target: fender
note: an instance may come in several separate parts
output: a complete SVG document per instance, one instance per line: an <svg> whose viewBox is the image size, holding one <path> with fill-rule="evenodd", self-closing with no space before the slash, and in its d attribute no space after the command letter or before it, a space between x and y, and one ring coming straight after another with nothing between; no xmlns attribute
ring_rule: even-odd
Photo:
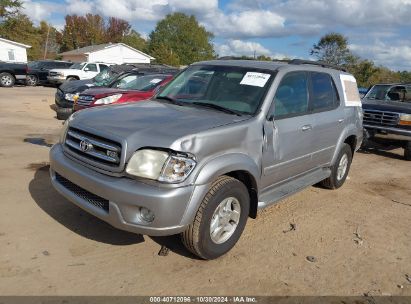
<svg viewBox="0 0 411 304"><path fill-rule="evenodd" d="M202 185L210 183L214 181L218 177L227 173L234 171L244 171L252 175L258 186L258 182L260 178L260 170L257 164L254 159L249 156L245 154L239 153L229 153L214 158L205 162L205 163L199 171L195 179L195 185Z"/></svg>
<svg viewBox="0 0 411 304"><path fill-rule="evenodd" d="M241 153L229 153L214 158L205 162L195 177L195 189L191 197L190 202L187 207L180 225L188 225L193 222L196 213L204 197L209 190L212 182L220 176L235 171L243 171L250 174L253 178L256 184L258 190L258 182L260 178L260 171L257 165L253 159L246 155Z"/></svg>
<svg viewBox="0 0 411 304"><path fill-rule="evenodd" d="M355 136L357 139L357 143L359 139L360 140L361 140L357 131L359 129L352 123L348 125L341 134L338 140L334 154L332 158L331 165L335 164L337 158L342 146L347 138L350 136Z"/></svg>

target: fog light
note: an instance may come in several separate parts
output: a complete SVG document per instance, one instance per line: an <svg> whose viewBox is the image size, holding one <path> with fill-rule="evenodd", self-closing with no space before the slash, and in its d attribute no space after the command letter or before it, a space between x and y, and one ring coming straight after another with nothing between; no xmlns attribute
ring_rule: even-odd
<svg viewBox="0 0 411 304"><path fill-rule="evenodd" d="M140 215L143 220L147 222L152 222L154 219L154 213L150 210L148 208L142 207L140 209Z"/></svg>

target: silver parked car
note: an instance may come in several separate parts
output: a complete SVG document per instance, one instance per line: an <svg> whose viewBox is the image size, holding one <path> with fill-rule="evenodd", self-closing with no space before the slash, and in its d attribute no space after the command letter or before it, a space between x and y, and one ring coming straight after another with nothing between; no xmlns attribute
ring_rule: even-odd
<svg viewBox="0 0 411 304"><path fill-rule="evenodd" d="M193 64L181 73L151 100L114 106L99 107L73 114L66 122L59 143L53 146L50 153L52 183L59 192L81 208L120 229L146 235L159 236L181 233L183 242L190 251L204 259L214 259L229 251L239 239L248 217L256 218L257 211L309 186L319 183L328 188L339 188L346 179L354 153L360 147L362 140L362 112L356 81L352 75L319 63L296 60L288 62L270 62L227 60L216 60Z"/></svg>

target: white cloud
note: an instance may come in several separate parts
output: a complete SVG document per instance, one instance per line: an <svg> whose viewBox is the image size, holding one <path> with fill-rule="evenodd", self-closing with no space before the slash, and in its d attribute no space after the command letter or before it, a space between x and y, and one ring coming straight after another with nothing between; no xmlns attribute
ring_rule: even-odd
<svg viewBox="0 0 411 304"><path fill-rule="evenodd" d="M85 0L66 0L67 5L66 6L66 12L69 14L85 15L85 14L93 12L94 6L94 2Z"/></svg>
<svg viewBox="0 0 411 304"><path fill-rule="evenodd" d="M43 20L45 20L49 17L51 16L52 12L57 10L61 6L60 5L50 2L45 1L39 2L34 2L31 0L24 0L22 4L23 8L23 13L30 17L33 22L38 23Z"/></svg>
<svg viewBox="0 0 411 304"><path fill-rule="evenodd" d="M242 11L244 12L233 13L226 15L220 11L216 12L215 15L208 15L207 20L204 21L205 25L217 35L225 37L235 38L244 37L266 37L279 35L284 29L285 18L273 12L257 10Z"/></svg>
<svg viewBox="0 0 411 304"><path fill-rule="evenodd" d="M216 51L219 56L244 56L242 55L249 56L258 56L263 55L272 57L278 59L282 59L289 56L283 54L277 53L273 53L268 49L259 43L250 41L246 41L234 39L226 42L227 43L219 44L215 45Z"/></svg>
<svg viewBox="0 0 411 304"><path fill-rule="evenodd" d="M184 12L202 14L206 12L208 12L213 11L218 9L218 0L196 0L192 1L188 0L168 0L168 4L172 12L178 11L180 12Z"/></svg>
<svg viewBox="0 0 411 304"><path fill-rule="evenodd" d="M411 70L411 46L406 44L400 45L393 45L385 43L381 41L376 41L375 43L371 44L364 45L352 44L349 46L352 51L357 54L364 58L370 58L378 65L386 66L392 69L397 70Z"/></svg>

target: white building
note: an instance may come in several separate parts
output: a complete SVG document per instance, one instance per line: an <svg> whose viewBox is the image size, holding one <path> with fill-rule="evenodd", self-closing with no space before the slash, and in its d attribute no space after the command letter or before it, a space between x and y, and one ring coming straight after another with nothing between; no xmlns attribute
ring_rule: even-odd
<svg viewBox="0 0 411 304"><path fill-rule="evenodd" d="M118 64L129 63L150 63L154 58L146 54L123 43L107 43L109 44L104 44L89 46L74 50L61 53L62 59L66 61L79 62L102 62Z"/></svg>
<svg viewBox="0 0 411 304"><path fill-rule="evenodd" d="M0 61L11 62L27 62L27 53L26 49L31 48L31 46L16 42L2 38L0 38Z"/></svg>

